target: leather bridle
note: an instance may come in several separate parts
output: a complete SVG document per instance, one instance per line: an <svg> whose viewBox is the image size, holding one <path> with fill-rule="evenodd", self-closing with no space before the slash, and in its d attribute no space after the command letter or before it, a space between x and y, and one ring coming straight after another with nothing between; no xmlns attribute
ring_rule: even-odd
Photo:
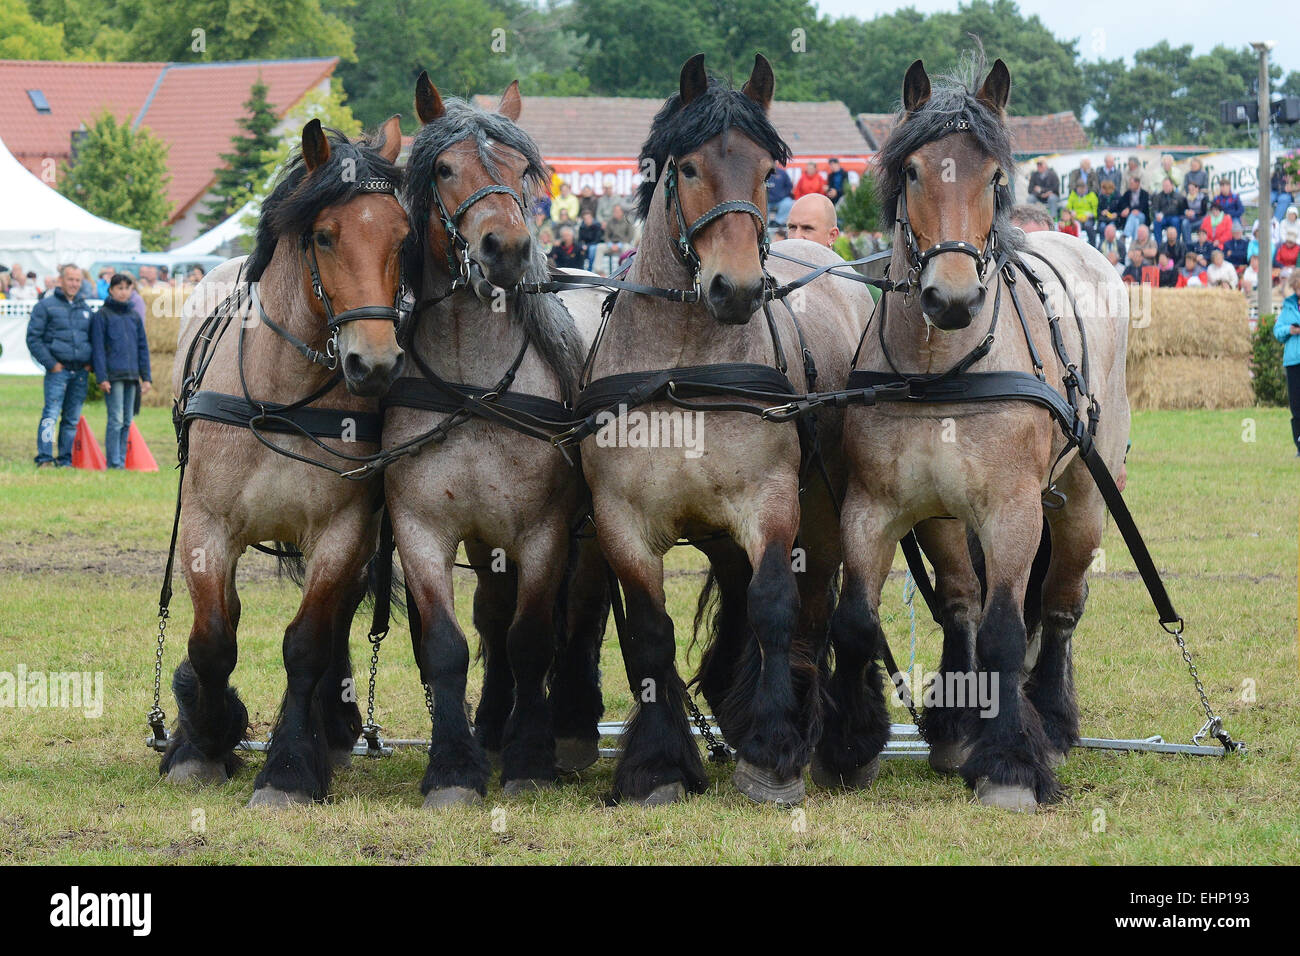
<svg viewBox="0 0 1300 956"><path fill-rule="evenodd" d="M510 196L519 208L524 222L528 221L523 199L517 191L508 185L496 183L481 187L460 203L452 214L448 212L435 181L432 185L432 194L439 213L439 218L448 238L446 255L449 272L453 278L450 293L470 284L472 263L469 253L469 242L459 230L459 224L464 216L476 203L490 195L501 194Z"/></svg>
<svg viewBox="0 0 1300 956"><path fill-rule="evenodd" d="M670 159L665 170L665 208L671 228L674 217L677 235L675 243L678 253L692 273L692 298L681 301L699 302L701 295L700 283L702 262L695 245L695 238L702 230L724 215L742 213L752 216L757 221L760 262L765 273L770 244L765 216L754 203L746 200L729 200L716 204L688 225L681 203L678 185L678 169L675 160Z"/></svg>

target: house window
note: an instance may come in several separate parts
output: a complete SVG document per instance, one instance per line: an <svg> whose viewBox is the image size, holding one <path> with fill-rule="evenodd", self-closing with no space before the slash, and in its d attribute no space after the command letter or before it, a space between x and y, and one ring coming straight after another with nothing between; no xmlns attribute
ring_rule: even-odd
<svg viewBox="0 0 1300 956"><path fill-rule="evenodd" d="M50 114L52 110L42 90L27 90L27 94L37 112L41 114Z"/></svg>

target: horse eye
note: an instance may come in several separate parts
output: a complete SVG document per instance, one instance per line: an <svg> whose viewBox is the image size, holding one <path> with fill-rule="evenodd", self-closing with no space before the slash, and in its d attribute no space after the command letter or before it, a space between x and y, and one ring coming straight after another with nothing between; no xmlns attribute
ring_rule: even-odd
<svg viewBox="0 0 1300 956"><path fill-rule="evenodd" d="M681 166L681 172L684 178L694 178L697 174L696 167L692 164L688 163Z"/></svg>
<svg viewBox="0 0 1300 956"><path fill-rule="evenodd" d="M314 234L314 240L318 247L327 248L331 246L331 238L327 232L319 231Z"/></svg>
<svg viewBox="0 0 1300 956"><path fill-rule="evenodd" d="M909 181L914 183L918 181L919 177L916 168L910 165L907 169L907 177Z"/></svg>
<svg viewBox="0 0 1300 956"><path fill-rule="evenodd" d="M444 179L449 179L452 175L452 169L447 164L443 163L438 166L437 171L437 175Z"/></svg>

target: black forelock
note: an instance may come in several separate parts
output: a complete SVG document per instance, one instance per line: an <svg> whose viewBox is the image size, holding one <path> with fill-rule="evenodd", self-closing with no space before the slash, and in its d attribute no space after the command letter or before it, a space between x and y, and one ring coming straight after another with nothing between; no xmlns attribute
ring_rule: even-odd
<svg viewBox="0 0 1300 956"><path fill-rule="evenodd" d="M881 220L891 224L897 217L897 203L905 181L905 163L908 157L924 146L954 132L954 124L964 120L980 148L995 160L1002 169L1009 185L1015 175L1015 167L1009 130L1002 116L976 97L985 67L982 50L966 58L953 73L939 76L933 84L930 99L921 109L909 114L899 110L888 138L874 159L876 190L882 206ZM1001 212L994 226L1001 239L1009 241L1007 214L1013 204L1009 186L999 187Z"/></svg>
<svg viewBox="0 0 1300 956"><path fill-rule="evenodd" d="M790 149L770 121L761 106L744 93L734 89L726 81L710 74L706 90L682 108L680 92L671 94L654 118L649 135L641 149L638 163L644 174L647 159L653 175L644 177L637 192L637 213L643 221L648 217L658 176L662 174L670 158L691 152L713 138L734 127L746 135L766 151L774 160L783 164L789 161Z"/></svg>
<svg viewBox="0 0 1300 956"><path fill-rule="evenodd" d="M325 129L330 149L329 160L309 173L299 148L293 151L270 194L263 203L256 236L256 245L245 266L245 274L250 281L258 281L270 262L280 238L286 235L302 235L308 232L323 209L346 201L360 192L360 184L366 179L379 178L390 180L399 194L403 183L402 171L378 152L384 143L382 130L354 142L337 129Z"/></svg>

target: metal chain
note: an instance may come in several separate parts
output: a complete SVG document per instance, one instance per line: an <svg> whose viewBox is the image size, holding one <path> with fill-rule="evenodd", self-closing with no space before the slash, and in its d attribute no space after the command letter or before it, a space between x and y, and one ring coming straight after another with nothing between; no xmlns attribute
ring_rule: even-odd
<svg viewBox="0 0 1300 956"><path fill-rule="evenodd" d="M158 634L154 668L153 697L153 704L147 716L147 720L156 740L165 741L167 736L165 726L166 716L160 705L161 693L161 682L166 628L170 610L164 607L159 612Z"/></svg>
<svg viewBox="0 0 1300 956"><path fill-rule="evenodd" d="M691 718L700 731L710 753L711 762L725 763L731 761L731 750L713 732L704 716L695 703L691 696L687 694L687 702Z"/></svg>
<svg viewBox="0 0 1300 956"><path fill-rule="evenodd" d="M376 694L376 679L380 646L389 631L385 630L377 634L368 635L372 650L369 669L368 696L366 722L362 728L362 733L367 743L367 757L378 757L383 755L382 743L380 736L381 726L375 723L374 717Z"/></svg>
<svg viewBox="0 0 1300 956"><path fill-rule="evenodd" d="M1208 736L1212 736L1219 740L1223 746L1225 753L1244 752L1246 748L1244 744L1234 741L1223 727L1222 719L1216 714L1209 700L1195 664L1183 637L1183 623L1181 619L1174 628L1161 624L1173 636L1190 673L1200 700L1200 704L1207 718L1205 723L1192 739L1193 744L1198 744Z"/></svg>
<svg viewBox="0 0 1300 956"><path fill-rule="evenodd" d="M428 683L422 683L424 691L424 698L428 712L432 721L434 718L434 706L433 695L431 687Z"/></svg>

